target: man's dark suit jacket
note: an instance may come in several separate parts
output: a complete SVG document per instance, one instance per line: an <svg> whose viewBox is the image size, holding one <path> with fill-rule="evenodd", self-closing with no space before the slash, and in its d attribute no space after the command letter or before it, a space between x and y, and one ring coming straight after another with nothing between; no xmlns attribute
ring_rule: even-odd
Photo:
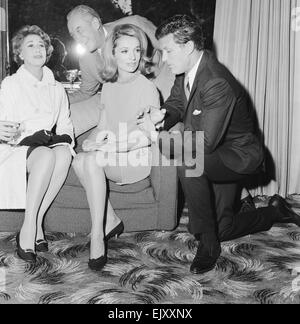
<svg viewBox="0 0 300 324"><path fill-rule="evenodd" d="M165 122L164 129L168 130L179 122L183 122L185 131L204 131L204 154L218 153L222 161L226 167L240 174L251 174L257 171L263 161L263 148L255 132L255 128L253 114L244 90L226 67L219 63L213 53L205 50L198 69L189 100L187 101L184 89L184 74L177 76L169 98L163 106L167 111Z"/></svg>

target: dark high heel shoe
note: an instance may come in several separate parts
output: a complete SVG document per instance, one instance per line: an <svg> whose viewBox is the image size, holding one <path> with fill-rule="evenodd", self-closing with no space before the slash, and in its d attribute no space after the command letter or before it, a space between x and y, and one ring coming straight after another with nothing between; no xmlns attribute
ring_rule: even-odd
<svg viewBox="0 0 300 324"><path fill-rule="evenodd" d="M116 237L116 238L120 236L124 231L124 224L122 220L117 226L108 233L105 237L105 241L107 241L114 237Z"/></svg>
<svg viewBox="0 0 300 324"><path fill-rule="evenodd" d="M16 237L17 249L17 255L23 260L27 262L32 262L33 264L36 260L36 255L34 251L29 249L25 250L22 249L20 245L20 233L18 233Z"/></svg>
<svg viewBox="0 0 300 324"><path fill-rule="evenodd" d="M46 240L42 239L37 241L36 240L35 247L36 252L47 252L49 251L48 242Z"/></svg>
<svg viewBox="0 0 300 324"><path fill-rule="evenodd" d="M107 256L105 253L105 255L100 257L96 259L90 259L88 263L89 268L94 271L101 271L103 269L107 262Z"/></svg>
<svg viewBox="0 0 300 324"><path fill-rule="evenodd" d="M96 271L101 271L103 269L107 262L107 245L105 239L104 241L104 248L105 250L104 255L96 259L89 259L88 265L91 270Z"/></svg>

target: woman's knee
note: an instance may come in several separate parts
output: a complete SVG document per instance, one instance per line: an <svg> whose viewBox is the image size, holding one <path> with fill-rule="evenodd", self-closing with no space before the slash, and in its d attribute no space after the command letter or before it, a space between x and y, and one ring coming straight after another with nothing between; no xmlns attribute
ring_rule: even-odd
<svg viewBox="0 0 300 324"><path fill-rule="evenodd" d="M67 147L57 147L54 149L56 162L56 167L64 169L68 169L70 167L72 159L72 156L69 148Z"/></svg>
<svg viewBox="0 0 300 324"><path fill-rule="evenodd" d="M83 169L84 163L85 153L78 153L73 160L72 165L73 168L76 174L79 175L83 173Z"/></svg>
<svg viewBox="0 0 300 324"><path fill-rule="evenodd" d="M77 154L73 161L72 166L74 169L75 173L79 176L83 174L86 174L90 172L94 174L94 170L98 168L96 158L96 154L93 152L89 153L81 153Z"/></svg>
<svg viewBox="0 0 300 324"><path fill-rule="evenodd" d="M31 154L28 159L27 164L29 169L35 165L39 165L40 168L54 168L55 164L55 156L54 152L50 149L46 147L37 147Z"/></svg>
<svg viewBox="0 0 300 324"><path fill-rule="evenodd" d="M89 152L91 153L86 153L84 159L84 167L86 171L90 171L99 168L98 164L97 163L97 157L95 152Z"/></svg>

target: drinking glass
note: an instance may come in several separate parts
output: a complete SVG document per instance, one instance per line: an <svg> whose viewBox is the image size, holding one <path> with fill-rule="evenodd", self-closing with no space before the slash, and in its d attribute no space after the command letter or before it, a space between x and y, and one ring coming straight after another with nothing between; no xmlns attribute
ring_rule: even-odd
<svg viewBox="0 0 300 324"><path fill-rule="evenodd" d="M16 134L15 134L10 142L8 142L9 145L14 147L17 146L18 146L18 139L21 137L23 130L20 124L17 126L17 130Z"/></svg>
<svg viewBox="0 0 300 324"><path fill-rule="evenodd" d="M76 69L72 69L74 70L67 70L66 73L66 77L67 79L70 83L70 88L73 89L75 80L76 80L78 76L78 72L80 72Z"/></svg>

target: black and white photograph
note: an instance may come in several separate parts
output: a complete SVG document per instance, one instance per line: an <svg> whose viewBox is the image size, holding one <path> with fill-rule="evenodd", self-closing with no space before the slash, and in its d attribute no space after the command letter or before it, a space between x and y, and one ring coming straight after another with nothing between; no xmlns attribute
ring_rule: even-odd
<svg viewBox="0 0 300 324"><path fill-rule="evenodd" d="M102 319L134 322L176 320L190 321L199 318L198 305L300 304L300 4L299 0L0 0L0 304L94 304L103 306Z"/></svg>

